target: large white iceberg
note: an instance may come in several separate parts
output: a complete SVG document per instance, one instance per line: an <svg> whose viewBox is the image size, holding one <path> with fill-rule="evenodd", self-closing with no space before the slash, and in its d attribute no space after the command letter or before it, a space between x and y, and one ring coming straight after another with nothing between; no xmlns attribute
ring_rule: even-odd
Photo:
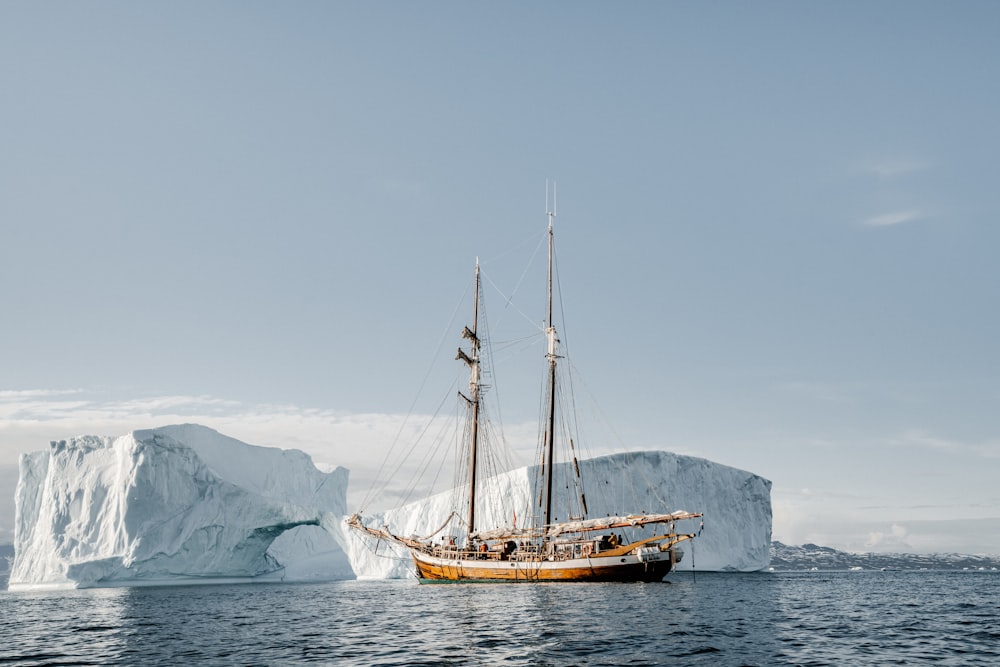
<svg viewBox="0 0 1000 667"><path fill-rule="evenodd" d="M87 436L52 443L48 450L22 455L16 497L15 558L8 585L13 590L52 587L100 587L248 581L291 581L412 576L409 556L385 543L376 544L344 526L348 472L343 467L324 474L303 452L248 445L201 426L183 425L134 432L117 438ZM754 571L768 566L771 525L770 482L757 475L702 459L663 452L639 452L580 461L591 518L625 512L685 510L704 513L704 529L696 540L684 544L686 554L678 569ZM454 490L367 518L402 535L427 535L437 529L454 504ZM514 499L513 507L531 507L535 467L517 469L485 481L488 496ZM555 506L564 505L569 489L562 485L556 489ZM676 526L683 533L701 529L695 521ZM484 505L480 515L501 524L514 517L490 517Z"/></svg>
<svg viewBox="0 0 1000 667"><path fill-rule="evenodd" d="M354 577L340 544L340 522L346 510L347 469L320 472L304 452L248 445L199 425L182 425L135 432L116 438L87 436L51 443L49 450L22 455L16 497L15 558L8 583L11 590L50 587L128 586L173 583L321 579Z"/></svg>
<svg viewBox="0 0 1000 667"><path fill-rule="evenodd" d="M683 543L684 557L677 569L709 571L759 571L769 566L772 516L770 497L771 482L754 474L700 458L659 451L648 451L613 455L579 461L590 518L632 512L684 510L703 513L704 528L699 521L678 522L677 532L700 532L698 539ZM435 531L454 508L455 492L448 491L397 509L365 516L366 524L376 527L387 526L397 535L426 537ZM403 550L352 531L346 534L351 565L359 578L395 578L412 576L413 564ZM536 467L518 469L488 480L487 495L508 500L507 506L531 507ZM554 506L565 505L571 485L561 484L555 488ZM568 463L554 469L557 478L567 479ZM513 517L503 517L509 524Z"/></svg>

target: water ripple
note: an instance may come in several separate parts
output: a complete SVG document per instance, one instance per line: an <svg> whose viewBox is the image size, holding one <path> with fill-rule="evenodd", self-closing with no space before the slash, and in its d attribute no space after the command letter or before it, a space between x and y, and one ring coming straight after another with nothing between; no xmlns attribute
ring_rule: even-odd
<svg viewBox="0 0 1000 667"><path fill-rule="evenodd" d="M417 586L414 582L339 582L315 585L210 586L0 594L4 632L0 637L0 665L119 664L170 665L191 662L214 665L507 665L511 666L578 665L594 666L691 665L985 665L1000 664L1000 622L995 602L1000 592L1000 576L989 573L828 573L672 576L669 584L634 584Z"/></svg>

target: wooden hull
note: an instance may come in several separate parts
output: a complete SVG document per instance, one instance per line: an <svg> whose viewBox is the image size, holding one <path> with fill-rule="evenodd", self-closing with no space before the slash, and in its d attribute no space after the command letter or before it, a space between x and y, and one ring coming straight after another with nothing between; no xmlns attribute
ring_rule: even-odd
<svg viewBox="0 0 1000 667"><path fill-rule="evenodd" d="M564 560L549 560L540 558L503 560L493 559L471 559L459 557L444 557L427 553L416 549L411 550L418 577L423 583L444 582L528 583L535 582L658 582L674 567L670 551L629 554L604 557L575 558Z"/></svg>

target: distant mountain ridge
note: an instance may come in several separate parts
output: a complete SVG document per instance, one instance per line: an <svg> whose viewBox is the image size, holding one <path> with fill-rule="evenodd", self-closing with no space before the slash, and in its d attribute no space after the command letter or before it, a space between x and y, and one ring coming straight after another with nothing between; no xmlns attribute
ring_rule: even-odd
<svg viewBox="0 0 1000 667"><path fill-rule="evenodd" d="M873 553L855 554L812 544L798 546L786 545L778 541L772 541L770 550L771 560L770 567L776 571L829 570L869 569L876 570L886 569L901 570L1000 570L1000 556L973 555L949 553L921 554L897 553Z"/></svg>

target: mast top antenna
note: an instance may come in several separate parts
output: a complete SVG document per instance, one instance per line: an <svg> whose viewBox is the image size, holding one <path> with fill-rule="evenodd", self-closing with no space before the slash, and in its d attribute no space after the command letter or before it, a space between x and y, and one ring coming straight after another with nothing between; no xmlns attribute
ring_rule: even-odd
<svg viewBox="0 0 1000 667"><path fill-rule="evenodd" d="M549 219L551 225L552 220L557 214L556 182L552 180L552 205L550 209L549 204L549 180L546 178L546 213Z"/></svg>

